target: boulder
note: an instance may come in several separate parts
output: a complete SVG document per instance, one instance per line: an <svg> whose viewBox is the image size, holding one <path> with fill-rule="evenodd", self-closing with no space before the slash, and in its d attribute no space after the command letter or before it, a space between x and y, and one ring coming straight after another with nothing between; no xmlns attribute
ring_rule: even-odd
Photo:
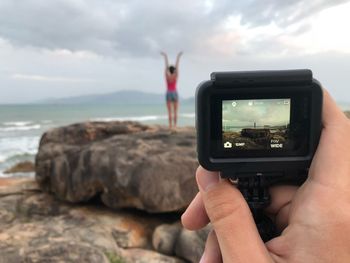
<svg viewBox="0 0 350 263"><path fill-rule="evenodd" d="M182 128L173 133L161 126L148 126L133 122L87 122L89 123L76 124L51 130L45 133L42 137L36 160L36 179L42 189L52 193L60 199L74 203L85 202L97 197L107 206L113 208L135 208L152 213L160 213L178 211L185 209L197 192L197 188L194 177L195 171L198 165L196 157L195 144L195 128Z"/></svg>
<svg viewBox="0 0 350 263"><path fill-rule="evenodd" d="M177 240L175 248L175 255L178 257L183 258L187 260L192 263L196 263L199 262L203 254L207 237L212 228L210 224L204 228L200 230L196 231L190 231L186 229L182 229L182 230Z"/></svg>
<svg viewBox="0 0 350 263"><path fill-rule="evenodd" d="M209 225L202 229L197 231L190 231L182 227L180 222L177 222L173 224L162 224L156 228L153 234L152 243L155 250L159 252L170 256L174 256L185 259L187 261L193 263L199 262L203 254L207 237L212 228L211 225Z"/></svg>
<svg viewBox="0 0 350 263"><path fill-rule="evenodd" d="M181 233L182 227L180 222L173 224L163 224L157 227L154 232L153 234L152 241L153 246L155 250L163 254L170 255L174 255L175 253L175 248L178 237Z"/></svg>
<svg viewBox="0 0 350 263"><path fill-rule="evenodd" d="M179 263L184 261L177 258L163 255L152 250L152 235L156 227L170 221L166 215L151 215L145 212L137 211L114 211L98 204L73 204L58 200L55 196L42 192L38 187L33 179L25 179L8 178L0 180L0 219L0 262L6 263L19 262L92 262L104 263L111 262L121 262L125 263L132 262L160 262Z"/></svg>
<svg viewBox="0 0 350 263"><path fill-rule="evenodd" d="M141 249L130 249L122 252L122 258L128 259L127 260L127 262L134 263L151 263L149 262L156 263L185 263L183 260L173 257L166 256L153 251Z"/></svg>
<svg viewBox="0 0 350 263"><path fill-rule="evenodd" d="M4 171L4 174L17 173L28 173L33 172L35 171L35 167L33 163L29 161L25 161L23 162L17 163L17 164L8 169Z"/></svg>

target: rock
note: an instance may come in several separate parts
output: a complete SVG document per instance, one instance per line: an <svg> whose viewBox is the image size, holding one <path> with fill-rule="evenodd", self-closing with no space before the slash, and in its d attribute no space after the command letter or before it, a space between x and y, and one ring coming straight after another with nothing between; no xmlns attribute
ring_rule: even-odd
<svg viewBox="0 0 350 263"><path fill-rule="evenodd" d="M114 211L98 203L94 204L73 204L58 200L55 196L42 192L37 186L34 179L0 179L0 191L7 194L0 194L0 263L25 262L110 262L171 262L178 263L183 262L175 257L167 257L152 250L152 235L156 226L169 222L168 215L151 215L147 213L138 211Z"/></svg>
<svg viewBox="0 0 350 263"><path fill-rule="evenodd" d="M186 229L182 229L182 230L177 240L175 250L175 256L186 259L190 262L195 263L199 262L204 251L206 240L209 233L211 229L211 225L210 225L198 231L190 231Z"/></svg>
<svg viewBox="0 0 350 263"><path fill-rule="evenodd" d="M35 167L33 163L29 161L23 161L25 162L21 162L8 169L4 171L5 174L14 173L24 173L35 172Z"/></svg>
<svg viewBox="0 0 350 263"><path fill-rule="evenodd" d="M153 213L179 211L184 210L197 192L197 188L194 177L195 171L198 165L196 157L195 144L195 132L193 128L182 128L175 132L170 132L165 128L157 126L147 126L132 122L114 122L110 123L94 122L77 124L59 128L49 131L43 135L36 159L36 178L39 184L43 189L56 195L59 199L75 203L87 201L98 196L106 206L113 208L135 208Z"/></svg>
<svg viewBox="0 0 350 263"><path fill-rule="evenodd" d="M33 249L23 250L20 252L21 262L31 263L44 262L57 262L74 263L78 262L95 263L110 263L109 259L106 256L103 252L89 245L74 242L66 241L59 241L57 242L51 242L48 244L44 244Z"/></svg>
<svg viewBox="0 0 350 263"><path fill-rule="evenodd" d="M155 250L163 254L170 255L174 255L175 253L175 248L178 237L182 229L181 223L179 222L178 222L174 224L165 224L158 226L155 230L153 234L152 241L153 246Z"/></svg>
<svg viewBox="0 0 350 263"><path fill-rule="evenodd" d="M35 181L31 178L0 178L0 197L3 196L9 195L22 194L25 192L41 191L40 190L40 189L36 181Z"/></svg>
<svg viewBox="0 0 350 263"><path fill-rule="evenodd" d="M198 231L191 231L187 230L182 227L180 222L172 224L164 224L157 227L154 232L152 242L154 248L159 252L170 256L174 256L185 259L190 262L195 263L199 262L203 253L207 237L212 228L210 225Z"/></svg>
<svg viewBox="0 0 350 263"><path fill-rule="evenodd" d="M184 261L177 258L162 255L156 252L142 249L129 249L131 250L127 250L122 253L122 257L127 259L129 263L148 263L152 262L157 263L185 263Z"/></svg>

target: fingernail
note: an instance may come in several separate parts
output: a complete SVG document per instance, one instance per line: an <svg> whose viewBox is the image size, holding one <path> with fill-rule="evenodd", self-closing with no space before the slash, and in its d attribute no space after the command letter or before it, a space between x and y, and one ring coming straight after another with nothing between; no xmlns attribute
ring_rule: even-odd
<svg viewBox="0 0 350 263"><path fill-rule="evenodd" d="M218 173L214 172L205 172L201 174L198 177L198 183L201 188L205 191L208 191L212 186L216 185L219 181L219 177Z"/></svg>

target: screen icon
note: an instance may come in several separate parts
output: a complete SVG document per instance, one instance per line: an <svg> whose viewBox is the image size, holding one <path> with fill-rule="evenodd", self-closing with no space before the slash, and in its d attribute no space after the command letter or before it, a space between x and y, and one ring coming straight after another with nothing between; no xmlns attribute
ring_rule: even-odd
<svg viewBox="0 0 350 263"><path fill-rule="evenodd" d="M232 103L233 108L234 106L235 108L237 104L234 100Z"/></svg>
<svg viewBox="0 0 350 263"><path fill-rule="evenodd" d="M224 144L224 148L232 148L232 143L228 142L225 142Z"/></svg>

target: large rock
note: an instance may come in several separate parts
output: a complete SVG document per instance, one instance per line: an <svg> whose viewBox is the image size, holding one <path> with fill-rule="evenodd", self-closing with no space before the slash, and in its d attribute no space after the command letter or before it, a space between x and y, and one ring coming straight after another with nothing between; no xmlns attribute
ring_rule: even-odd
<svg viewBox="0 0 350 263"><path fill-rule="evenodd" d="M172 224L163 224L157 227L153 233L152 242L154 249L159 252L163 254L170 255L174 255L175 251L176 243L181 232L182 228L181 224L179 221L178 223Z"/></svg>
<svg viewBox="0 0 350 263"><path fill-rule="evenodd" d="M182 230L177 240L175 250L175 255L179 257L184 258L190 262L193 263L199 262L203 254L207 237L212 227L209 225L204 228L200 230L196 231L190 231L186 229L182 229Z"/></svg>
<svg viewBox="0 0 350 263"><path fill-rule="evenodd" d="M16 164L8 169L4 171L4 174L17 173L28 173L35 172L35 168L34 164L30 161L25 161Z"/></svg>
<svg viewBox="0 0 350 263"><path fill-rule="evenodd" d="M197 192L194 176L197 165L195 147L195 132L193 128L183 128L173 132L158 126L147 126L132 122L113 122L109 123L95 122L89 122L55 129L47 132L42 137L36 161L36 178L40 186L47 191L55 194L58 198L71 202L85 202L99 195L104 204L113 208L122 208L129 207L154 212L167 212L183 210L189 203Z"/></svg>
<svg viewBox="0 0 350 263"><path fill-rule="evenodd" d="M190 231L185 229L181 226L180 222L177 222L173 224L163 224L157 227L153 233L152 242L154 249L159 252L171 256L175 256L186 260L192 263L196 263L199 262L203 254L207 237L212 228L210 224L202 229L197 231Z"/></svg>
<svg viewBox="0 0 350 263"><path fill-rule="evenodd" d="M156 226L170 221L166 215L151 215L147 213L138 211L113 211L106 207L95 204L72 204L58 200L53 196L42 192L32 179L0 179L0 263L27 262L77 262L98 263L117 262L130 263L134 262L165 263L179 263L183 261L174 257L163 255L152 250L152 235Z"/></svg>

